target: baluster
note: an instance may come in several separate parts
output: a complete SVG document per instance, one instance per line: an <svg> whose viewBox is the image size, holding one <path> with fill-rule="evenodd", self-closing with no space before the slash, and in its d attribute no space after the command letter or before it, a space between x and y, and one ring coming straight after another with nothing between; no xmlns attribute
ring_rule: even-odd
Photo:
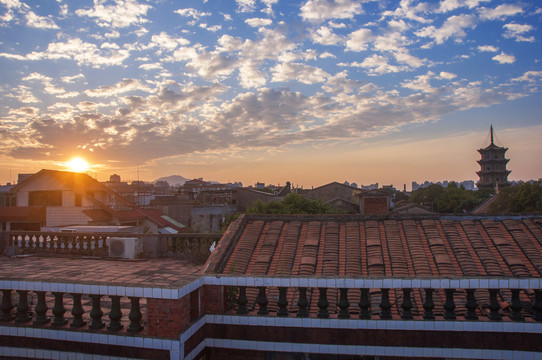
<svg viewBox="0 0 542 360"><path fill-rule="evenodd" d="M64 314L66 311L63 304L63 295L65 295L61 292L53 292L52 295L53 293L55 299L54 304L54 306L52 310L54 317L52 324L54 326L62 326L66 324L67 322L68 321L64 319Z"/></svg>
<svg viewBox="0 0 542 360"><path fill-rule="evenodd" d="M299 308L297 313L297 317L304 318L308 317L308 305L309 305L306 292L307 292L307 288L305 287L299 287L299 293L298 306Z"/></svg>
<svg viewBox="0 0 542 360"><path fill-rule="evenodd" d="M38 241L39 241L37 236L33 234L31 244L32 249L34 249L35 250L37 246Z"/></svg>
<svg viewBox="0 0 542 360"><path fill-rule="evenodd" d="M445 311L444 318L447 320L455 320L456 318L455 310L456 306L454 300L454 295L455 289L445 289L446 300L444 304Z"/></svg>
<svg viewBox="0 0 542 360"><path fill-rule="evenodd" d="M89 324L89 329L99 329L104 328L105 324L101 319L103 315L100 304L100 300L102 295L89 295L92 300L92 308L90 314L91 320L92 318L90 325Z"/></svg>
<svg viewBox="0 0 542 360"><path fill-rule="evenodd" d="M430 288L426 288L425 290L424 288L425 294L425 301L423 304L424 311L423 315L423 319L426 320L434 320L435 318L433 311L434 308L433 295L434 290Z"/></svg>
<svg viewBox="0 0 542 360"><path fill-rule="evenodd" d="M248 310L247 306L248 300L246 296L246 287L244 286L240 286L239 288L238 307L237 314L248 314Z"/></svg>
<svg viewBox="0 0 542 360"><path fill-rule="evenodd" d="M342 319L346 319L350 318L350 316L348 308L349 308L350 304L348 300L348 288L341 288L339 289L340 295L338 305L340 309L338 314L338 318Z"/></svg>
<svg viewBox="0 0 542 360"><path fill-rule="evenodd" d="M537 321L542 321L542 290L534 290L535 294L534 305L533 304L534 315L534 319Z"/></svg>
<svg viewBox="0 0 542 360"><path fill-rule="evenodd" d="M258 305L259 305L259 309L257 313L259 315L268 315L268 310L267 306L268 304L268 300L266 294L266 287L262 286L259 287L259 292L256 300Z"/></svg>
<svg viewBox="0 0 542 360"><path fill-rule="evenodd" d="M72 292L73 301L73 305L71 313L73 315L73 319L71 325L69 326L77 328L82 327L86 324L82 317L84 313L84 310L81 303L81 294L73 293Z"/></svg>
<svg viewBox="0 0 542 360"><path fill-rule="evenodd" d="M278 303L279 309L277 313L277 316L282 317L288 316L288 312L287 308L288 304L287 299L287 288L285 287L279 287L279 298Z"/></svg>
<svg viewBox="0 0 542 360"><path fill-rule="evenodd" d="M142 314L140 310L139 303L139 297L129 297L129 298L131 302L131 309L129 315L130 324L127 329L127 331L134 333L141 331L143 327L141 324Z"/></svg>
<svg viewBox="0 0 542 360"><path fill-rule="evenodd" d="M110 296L112 304L111 305L111 309L109 313L110 323L108 327L107 326L107 330L112 331L117 331L122 330L123 326L120 321L122 317L122 313L120 307L120 302L121 296Z"/></svg>
<svg viewBox="0 0 542 360"><path fill-rule="evenodd" d="M524 318L521 313L522 307L522 305L520 299L520 289L512 289L512 297L510 307L512 311L510 316L513 321L524 321Z"/></svg>
<svg viewBox="0 0 542 360"><path fill-rule="evenodd" d="M392 318L391 311L391 304L389 300L389 289L385 288L381 288L381 297L382 295L381 301L379 305L381 309L380 318L385 320L390 319Z"/></svg>
<svg viewBox="0 0 542 360"><path fill-rule="evenodd" d="M492 321L501 321L502 317L500 313L499 314L500 306L498 299L499 289L489 289L490 298L490 302L489 307L490 311L488 314L488 318Z"/></svg>
<svg viewBox="0 0 542 360"><path fill-rule="evenodd" d="M3 289L2 292L2 303L0 304L0 308L1 312L0 321L4 322L8 322L12 320L13 320L12 310L14 307L12 303L11 296L11 294L12 290L7 290Z"/></svg>
<svg viewBox="0 0 542 360"><path fill-rule="evenodd" d="M359 304L360 310L359 318L362 319L370 319L371 317L370 308L369 289L365 288L362 288L361 291L360 300Z"/></svg>
<svg viewBox="0 0 542 360"><path fill-rule="evenodd" d="M478 317L476 312L477 304L475 296L475 289L467 289L466 292L466 302L465 306L467 310L465 317L468 320L478 320Z"/></svg>
<svg viewBox="0 0 542 360"><path fill-rule="evenodd" d="M413 319L413 316L411 311L412 307L411 293L412 289L408 288L404 288L403 291L403 301L401 306L403 310L403 315L402 313L401 318L405 320L409 320Z"/></svg>
<svg viewBox="0 0 542 360"><path fill-rule="evenodd" d="M16 310L16 315L15 322L21 323L25 323L31 320L32 318L29 312L30 308L28 304L28 291L26 290L17 290L18 296L19 294L19 299L18 304Z"/></svg>
<svg viewBox="0 0 542 360"><path fill-rule="evenodd" d="M319 318L329 318L329 314L328 310L329 302L327 298L327 288L319 288L319 299L317 305L319 309L317 316Z"/></svg>
<svg viewBox="0 0 542 360"><path fill-rule="evenodd" d="M36 315L35 319L33 323L35 325L42 325L46 324L50 322L50 320L47 316L48 306L47 308L46 299L46 292L44 291L38 291L36 292L37 296L37 303L35 309Z"/></svg>

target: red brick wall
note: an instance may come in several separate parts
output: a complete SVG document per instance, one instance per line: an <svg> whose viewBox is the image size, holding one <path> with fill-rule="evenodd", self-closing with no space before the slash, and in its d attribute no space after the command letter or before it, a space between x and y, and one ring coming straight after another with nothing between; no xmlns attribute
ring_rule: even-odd
<svg viewBox="0 0 542 360"><path fill-rule="evenodd" d="M223 286L219 286L205 285L202 289L201 298L202 310L202 314L223 314L225 310L225 295Z"/></svg>
<svg viewBox="0 0 542 360"><path fill-rule="evenodd" d="M364 215L387 215L388 213L387 198L383 197L368 197L363 199L363 203L364 207L363 212Z"/></svg>
<svg viewBox="0 0 542 360"><path fill-rule="evenodd" d="M149 335L168 338L178 338L181 332L187 328L191 322L190 311L190 295L188 295L178 300L160 299L147 298L148 325Z"/></svg>

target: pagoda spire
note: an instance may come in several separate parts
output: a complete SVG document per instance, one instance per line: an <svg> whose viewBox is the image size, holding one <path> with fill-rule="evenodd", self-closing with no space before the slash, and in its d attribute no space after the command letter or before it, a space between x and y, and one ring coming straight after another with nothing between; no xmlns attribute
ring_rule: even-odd
<svg viewBox="0 0 542 360"><path fill-rule="evenodd" d="M490 128L491 144L492 146L494 143L494 137L493 128L491 124Z"/></svg>

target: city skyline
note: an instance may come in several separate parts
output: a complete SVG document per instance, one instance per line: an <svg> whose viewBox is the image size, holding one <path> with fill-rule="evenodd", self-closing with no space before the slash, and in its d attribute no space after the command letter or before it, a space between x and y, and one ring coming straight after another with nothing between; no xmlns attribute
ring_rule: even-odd
<svg viewBox="0 0 542 360"><path fill-rule="evenodd" d="M293 2L270 0L159 2L128 0L67 2L59 0L36 3L0 0L0 80L0 185L16 180L17 174L49 169L68 170L69 160L77 156L89 162L88 172L104 182L115 172L124 179L152 181L169 174L225 182L292 184L309 188L335 181L410 187L411 181L477 180L477 149L489 145L489 125L494 125L499 145L508 147L510 181L542 178L541 110L542 52L540 47L542 8L536 4L479 0L407 1L373 2L312 0Z"/></svg>

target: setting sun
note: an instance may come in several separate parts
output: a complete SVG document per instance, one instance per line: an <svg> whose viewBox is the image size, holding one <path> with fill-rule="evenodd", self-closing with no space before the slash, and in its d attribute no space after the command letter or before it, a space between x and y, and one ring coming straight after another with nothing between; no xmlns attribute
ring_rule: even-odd
<svg viewBox="0 0 542 360"><path fill-rule="evenodd" d="M80 157L75 157L66 163L66 165L71 171L76 172L83 172L89 169L90 166L86 160Z"/></svg>

